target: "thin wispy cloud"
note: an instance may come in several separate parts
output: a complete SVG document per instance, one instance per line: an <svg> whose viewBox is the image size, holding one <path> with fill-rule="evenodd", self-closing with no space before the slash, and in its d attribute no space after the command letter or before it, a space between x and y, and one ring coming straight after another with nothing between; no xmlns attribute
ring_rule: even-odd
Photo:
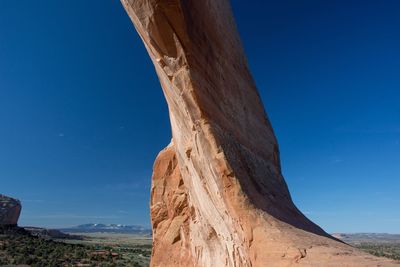
<svg viewBox="0 0 400 267"><path fill-rule="evenodd" d="M118 210L117 213L124 214L129 214L129 212L124 210Z"/></svg>

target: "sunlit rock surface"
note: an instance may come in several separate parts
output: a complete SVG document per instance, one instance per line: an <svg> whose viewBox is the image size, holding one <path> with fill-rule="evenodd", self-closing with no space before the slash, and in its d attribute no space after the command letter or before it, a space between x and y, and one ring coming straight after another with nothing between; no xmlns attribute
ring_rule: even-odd
<svg viewBox="0 0 400 267"><path fill-rule="evenodd" d="M191 216L188 203L188 193L179 170L177 159L173 145L172 144L159 153L154 166L154 171L152 179L151 201L150 206L153 231L153 245L152 266L193 266L192 256L189 241L189 232L190 228L189 224ZM158 253L163 250L167 253Z"/></svg>
<svg viewBox="0 0 400 267"><path fill-rule="evenodd" d="M286 184L282 176L277 142L249 70L236 28L229 0L121 0L145 45L156 69L169 109L173 139L170 145L159 154L154 166L151 197L151 215L154 245L151 266L247 266L379 266L396 265L388 261L372 257L334 239L303 215L293 204Z"/></svg>
<svg viewBox="0 0 400 267"><path fill-rule="evenodd" d="M0 194L0 226L15 226L17 225L21 210L21 204L19 200L9 197Z"/></svg>

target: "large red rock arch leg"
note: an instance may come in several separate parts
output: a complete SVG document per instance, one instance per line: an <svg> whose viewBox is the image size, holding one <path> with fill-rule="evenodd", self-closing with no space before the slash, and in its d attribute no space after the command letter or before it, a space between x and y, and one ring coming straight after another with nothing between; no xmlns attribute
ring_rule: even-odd
<svg viewBox="0 0 400 267"><path fill-rule="evenodd" d="M291 266L345 266L337 263L350 262L360 266L366 266L365 255L331 238L320 228L305 217L293 204L285 182L281 174L278 145L249 70L236 28L228 0L121 0L145 45L156 69L169 109L173 139L170 145L160 153L155 163L152 183L151 214L153 229L153 245L152 266Z"/></svg>

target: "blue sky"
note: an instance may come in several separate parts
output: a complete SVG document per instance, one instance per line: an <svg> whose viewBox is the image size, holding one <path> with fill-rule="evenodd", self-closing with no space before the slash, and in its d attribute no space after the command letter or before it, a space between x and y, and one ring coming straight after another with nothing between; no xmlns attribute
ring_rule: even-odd
<svg viewBox="0 0 400 267"><path fill-rule="evenodd" d="M148 209L151 169L157 153L168 144L171 137L167 109L156 75L143 46L119 1L104 1L84 0L58 1L2 0L0 7L0 192L22 199L24 209L19 224L56 227L95 222L149 225ZM296 204L314 221L330 232L383 232L400 233L400 74L400 1L314 1L310 0L248 1L232 0L233 8L252 71L280 144L283 171Z"/></svg>

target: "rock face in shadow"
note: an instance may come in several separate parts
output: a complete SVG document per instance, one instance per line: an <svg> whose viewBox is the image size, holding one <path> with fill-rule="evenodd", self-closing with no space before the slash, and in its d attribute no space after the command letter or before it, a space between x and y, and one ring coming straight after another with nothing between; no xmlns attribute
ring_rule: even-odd
<svg viewBox="0 0 400 267"><path fill-rule="evenodd" d="M151 197L151 217L153 229L153 241L152 266L246 266L378 266L389 266L394 263L367 255L343 243L337 241L304 216L294 205L281 172L278 144L249 70L228 0L121 0L144 43L157 72L169 109L173 140L170 145L159 154L154 166Z"/></svg>
<svg viewBox="0 0 400 267"><path fill-rule="evenodd" d="M21 204L19 200L3 195L0 194L0 226L15 226L17 225L21 210Z"/></svg>

